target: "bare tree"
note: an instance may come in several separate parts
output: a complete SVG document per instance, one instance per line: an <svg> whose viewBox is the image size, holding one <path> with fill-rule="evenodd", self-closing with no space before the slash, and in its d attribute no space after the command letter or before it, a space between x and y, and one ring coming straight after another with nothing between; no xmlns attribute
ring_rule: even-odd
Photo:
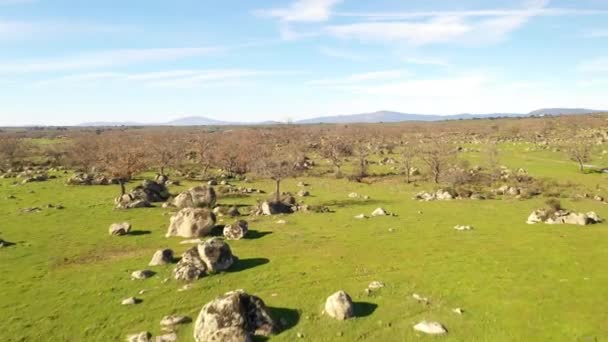
<svg viewBox="0 0 608 342"><path fill-rule="evenodd" d="M257 155L254 170L259 175L270 179L275 182L275 202L280 202L281 193L280 188L281 183L284 179L294 177L301 173L300 169L296 167L297 158L300 153L294 146L289 146L277 147L275 142L270 141L266 146L261 146Z"/></svg>
<svg viewBox="0 0 608 342"><path fill-rule="evenodd" d="M411 180L411 175L414 165L414 158L419 154L420 150L420 146L418 142L413 139L407 140L402 143L402 149L401 154L403 161L403 166L405 173L406 179L406 183L410 184Z"/></svg>
<svg viewBox="0 0 608 342"><path fill-rule="evenodd" d="M80 135L73 137L71 143L67 148L67 155L68 163L70 166L85 172L90 172L95 166L100 165L99 161L100 155L100 148L102 143L100 137L97 135L88 134L90 135Z"/></svg>
<svg viewBox="0 0 608 342"><path fill-rule="evenodd" d="M581 137L571 136L568 140L563 148L566 152L569 158L574 162L578 163L579 169L582 173L584 170L585 164L591 162L591 155L593 147L593 144L591 140L587 138Z"/></svg>
<svg viewBox="0 0 608 342"><path fill-rule="evenodd" d="M434 183L438 184L440 181L444 171L446 170L453 161L456 155L456 150L453 145L445 141L440 138L436 138L425 142L421 152L421 159L429 168Z"/></svg>
<svg viewBox="0 0 608 342"><path fill-rule="evenodd" d="M0 138L0 166L4 166L9 167L15 166L19 158L20 154L22 150L22 141L18 138L14 136L2 135Z"/></svg>
<svg viewBox="0 0 608 342"><path fill-rule="evenodd" d="M498 147L497 142L494 141L489 143L486 152L486 158L491 180L494 184L500 177L500 160L499 151Z"/></svg>
<svg viewBox="0 0 608 342"><path fill-rule="evenodd" d="M216 157L218 152L216 147L215 138L217 138L210 133L200 133L196 138L194 144L195 153L197 162L201 166L202 176L205 177L210 169L218 164L218 161Z"/></svg>
<svg viewBox="0 0 608 342"><path fill-rule="evenodd" d="M323 141L320 152L321 156L325 158L329 159L334 168L336 177L341 177L341 168L344 158L352 155L353 151L351 145L344 141L338 137L331 137Z"/></svg>
<svg viewBox="0 0 608 342"><path fill-rule="evenodd" d="M163 132L155 132L148 137L149 144L150 149L152 153L148 155L151 165L158 167L159 173L160 175L165 176L165 170L167 167L176 166L182 159L185 149L185 143L178 134L175 134Z"/></svg>
<svg viewBox="0 0 608 342"><path fill-rule="evenodd" d="M100 147L100 156L98 160L101 169L105 170L105 172L109 177L117 180L121 188L121 196L126 193L125 185L127 181L131 180L135 174L145 169L147 165L145 151L143 147L141 138L129 133L111 133L105 134L103 143Z"/></svg>

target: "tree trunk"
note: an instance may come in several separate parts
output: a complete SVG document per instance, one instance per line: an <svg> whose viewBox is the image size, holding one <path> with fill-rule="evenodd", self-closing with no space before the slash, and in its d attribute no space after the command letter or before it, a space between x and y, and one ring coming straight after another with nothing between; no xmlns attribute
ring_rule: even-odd
<svg viewBox="0 0 608 342"><path fill-rule="evenodd" d="M280 202L280 180L276 180L276 185L275 200L277 203Z"/></svg>
<svg viewBox="0 0 608 342"><path fill-rule="evenodd" d="M579 161L579 166L580 172L583 172L584 170L584 163L581 161Z"/></svg>
<svg viewBox="0 0 608 342"><path fill-rule="evenodd" d="M160 175L164 177L165 175L164 171L165 167L163 166L161 166L160 169Z"/></svg>
<svg viewBox="0 0 608 342"><path fill-rule="evenodd" d="M119 184L121 188L121 197L125 195L126 193L125 183L124 179L119 179Z"/></svg>

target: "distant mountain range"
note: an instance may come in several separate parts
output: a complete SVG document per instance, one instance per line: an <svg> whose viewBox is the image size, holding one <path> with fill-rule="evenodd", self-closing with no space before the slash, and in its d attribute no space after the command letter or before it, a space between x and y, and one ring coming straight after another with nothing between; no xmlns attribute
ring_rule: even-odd
<svg viewBox="0 0 608 342"><path fill-rule="evenodd" d="M369 113L347 115L325 116L294 121L293 124L317 124L321 123L334 124L371 123L392 123L408 121L419 121L426 122L452 120L481 119L487 118L510 117L545 116L570 115L577 115L599 113L608 111L597 110L578 108L546 108L533 111L527 114L513 113L469 114L440 115L438 114L412 114L389 111L380 111ZM232 122L217 120L199 116L192 116L178 119L163 123L112 122L93 122L83 123L78 126L96 127L103 126L215 126L238 125L267 125L280 124L280 122L270 121L250 123L244 122Z"/></svg>

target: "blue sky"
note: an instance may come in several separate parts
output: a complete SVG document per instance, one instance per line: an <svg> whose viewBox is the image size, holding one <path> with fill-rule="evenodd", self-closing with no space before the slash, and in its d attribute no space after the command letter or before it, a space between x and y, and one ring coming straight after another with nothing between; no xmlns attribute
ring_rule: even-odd
<svg viewBox="0 0 608 342"><path fill-rule="evenodd" d="M281 1L227 0L129 0L80 1L72 0L0 0L0 125L47 124L74 124L91 121L121 121L162 122L185 116L203 116L223 120L246 121L281 120L385 110L427 114L525 112L544 107L582 107L608 110L608 0L522 0L504 1L482 0L435 0L417 1L395 0L285 0Z"/></svg>

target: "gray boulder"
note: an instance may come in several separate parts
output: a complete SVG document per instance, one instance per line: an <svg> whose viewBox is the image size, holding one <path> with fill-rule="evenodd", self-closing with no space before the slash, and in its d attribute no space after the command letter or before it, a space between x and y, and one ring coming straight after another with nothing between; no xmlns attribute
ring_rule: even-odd
<svg viewBox="0 0 608 342"><path fill-rule="evenodd" d="M149 266L157 266L169 264L173 262L173 251L170 249L163 249L161 250L157 250L154 254L149 264Z"/></svg>
<svg viewBox="0 0 608 342"><path fill-rule="evenodd" d="M216 194L213 187L201 186L197 186L185 191L181 193L173 199L173 205L178 208L214 208L216 201Z"/></svg>
<svg viewBox="0 0 608 342"><path fill-rule="evenodd" d="M251 341L254 335L267 337L276 332L277 327L264 303L260 298L248 294L241 290L237 290L225 294L206 304L200 312L194 326L194 339L198 342L220 341L229 342L238 342Z"/></svg>
<svg viewBox="0 0 608 342"><path fill-rule="evenodd" d="M215 237L207 240L197 246L199 257L205 263L208 273L226 270L231 267L235 260L229 245L222 239Z"/></svg>
<svg viewBox="0 0 608 342"><path fill-rule="evenodd" d="M127 222L124 222L120 223L115 223L109 226L109 234L111 235L120 236L125 235L129 233L131 229L131 224Z"/></svg>
<svg viewBox="0 0 608 342"><path fill-rule="evenodd" d="M208 209L204 208L184 208L172 216L170 220L170 224L165 237L178 236L188 238L202 237L209 234L215 225L216 219L215 215Z"/></svg>
<svg viewBox="0 0 608 342"><path fill-rule="evenodd" d="M327 298L325 304L325 313L331 317L339 320L343 320L354 317L354 305L350 296L346 292L342 291L338 291Z"/></svg>
<svg viewBox="0 0 608 342"><path fill-rule="evenodd" d="M248 225L247 221L242 220L238 220L232 224L226 225L223 230L223 234L226 239L231 240L239 240L245 237L248 231Z"/></svg>
<svg viewBox="0 0 608 342"><path fill-rule="evenodd" d="M193 281L198 279L205 275L207 268L205 263L201 259L198 252L198 248L195 246L185 252L173 271L173 275L176 280L189 281Z"/></svg>

